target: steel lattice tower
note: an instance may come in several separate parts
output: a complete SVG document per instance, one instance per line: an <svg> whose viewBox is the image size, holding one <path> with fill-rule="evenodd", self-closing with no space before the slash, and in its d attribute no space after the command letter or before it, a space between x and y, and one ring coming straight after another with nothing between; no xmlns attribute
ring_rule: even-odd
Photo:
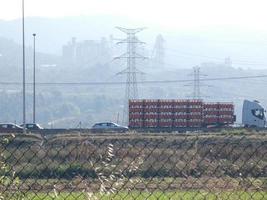
<svg viewBox="0 0 267 200"><path fill-rule="evenodd" d="M187 97L190 97L194 99L200 99L204 97L208 97L207 96L203 96L201 92L201 86L204 86L209 87L209 85L202 84L201 81L200 77L207 76L200 73L200 68L199 66L195 66L194 68L193 66L193 74L188 74L191 76L193 76L193 80L191 84L185 85L186 86L193 86L193 93Z"/></svg>
<svg viewBox="0 0 267 200"><path fill-rule="evenodd" d="M119 44L127 44L127 52L118 57L113 58L116 59L126 59L127 61L127 68L117 74L119 75L126 74L127 78L126 79L126 84L125 99L123 113L123 124L128 125L129 100L132 99L137 99L138 97L137 78L137 74L142 72L137 69L136 64L136 60L139 59L145 59L147 58L137 53L137 45L140 44L144 44L144 42L141 42L136 36L137 33L140 32L146 28L144 28L128 29L119 27L115 27L118 29L123 32L127 34L127 38L116 43Z"/></svg>
<svg viewBox="0 0 267 200"><path fill-rule="evenodd" d="M164 45L165 41L162 35L160 33L156 38L155 44L152 52L152 58L154 62L153 64L154 66L158 66L160 68L164 68L165 52Z"/></svg>

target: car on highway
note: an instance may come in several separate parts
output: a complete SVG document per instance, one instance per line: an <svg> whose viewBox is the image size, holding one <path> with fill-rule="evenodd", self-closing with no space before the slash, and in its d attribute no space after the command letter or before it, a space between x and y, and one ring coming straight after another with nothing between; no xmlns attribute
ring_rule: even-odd
<svg viewBox="0 0 267 200"><path fill-rule="evenodd" d="M27 123L26 125L26 129L29 130L38 130L45 129L39 125L40 124L34 123ZM22 124L19 126L23 127L23 124Z"/></svg>
<svg viewBox="0 0 267 200"><path fill-rule="evenodd" d="M0 132L3 133L18 133L16 132L22 133L23 131L23 127L20 126L14 123L0 123Z"/></svg>
<svg viewBox="0 0 267 200"><path fill-rule="evenodd" d="M119 125L115 123L111 122L104 122L100 123L97 123L92 126L91 131L95 133L109 132L113 132L116 133L114 132L122 133L126 132L130 129L128 127Z"/></svg>

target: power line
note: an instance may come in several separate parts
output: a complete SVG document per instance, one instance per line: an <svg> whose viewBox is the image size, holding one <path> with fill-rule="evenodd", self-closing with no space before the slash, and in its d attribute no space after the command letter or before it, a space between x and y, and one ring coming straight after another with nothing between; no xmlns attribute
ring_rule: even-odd
<svg viewBox="0 0 267 200"><path fill-rule="evenodd" d="M225 62L225 58L212 56L208 56L200 54L196 54L187 52L185 52L175 49L169 48L164 48L165 51L170 52L174 54L179 54L180 58L194 57L198 57L210 59L214 60L219 61ZM267 63L262 63L262 62L246 60L235 59L231 62L233 63L240 66L267 66ZM170 66L177 67L177 64L167 63L166 62L163 64Z"/></svg>
<svg viewBox="0 0 267 200"><path fill-rule="evenodd" d="M128 83L124 81L115 81L113 82L36 82L36 85L41 86L65 86L69 85L76 86L83 86L94 85L92 86L99 85L122 85ZM252 79L263 78L267 78L267 75L256 75L254 76L240 76L226 77L206 78L200 78L199 81L215 81L234 80L239 80ZM156 80L140 81L136 81L137 84L160 84L177 83L192 82L195 80L193 79L182 79L178 80ZM0 85L21 85L21 82L0 82ZM33 83L25 83L28 85L33 85Z"/></svg>
<svg viewBox="0 0 267 200"><path fill-rule="evenodd" d="M165 48L165 50L171 52L181 54L184 56L196 57L200 57L205 58L216 60L223 61L226 59L224 58L212 56L208 56L200 54L196 54L187 52L185 52L175 49L169 48ZM256 61L242 60L237 59L236 61L236 58L233 62L237 64L244 65L267 65L267 63L261 63Z"/></svg>

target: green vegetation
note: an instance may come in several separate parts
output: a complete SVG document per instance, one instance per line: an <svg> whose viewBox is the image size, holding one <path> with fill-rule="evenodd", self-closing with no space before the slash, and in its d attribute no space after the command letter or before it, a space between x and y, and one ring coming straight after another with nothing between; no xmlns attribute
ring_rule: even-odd
<svg viewBox="0 0 267 200"><path fill-rule="evenodd" d="M267 176L265 168L267 164L266 151L266 145L267 137L258 135L254 137L233 135L225 136L172 136L165 138L155 136L145 137L138 136L136 137L130 135L126 137L120 136L115 136L111 137L105 136L96 138L88 137L74 137L70 139L66 138L49 140L40 146L42 142L37 137L30 140L28 136L25 140L19 137L6 147L5 155L7 159L8 164L14 167L18 177L22 179L30 178L34 179L51 179L55 178L72 179L78 176L95 179L97 177L94 169L101 166L100 157L105 155L108 144L114 144L114 157L111 162L111 165L115 165L117 171L122 170L124 177L132 178L134 177L147 178L169 178L167 177L179 178L194 177L192 178L211 177L250 178L259 178ZM138 170L133 174L127 167L137 163L143 161L138 166Z"/></svg>
<svg viewBox="0 0 267 200"><path fill-rule="evenodd" d="M16 191L19 191L20 180L19 179L16 175L16 174L11 165L8 164L6 160L5 154L3 153L4 151L3 147L9 143L13 140L15 136L12 133L12 135L5 137L4 136L0 142L0 186L1 190L0 191L0 198L1 200L10 199L10 192L6 193L6 192L3 192L3 187L5 191L5 188L11 188ZM22 200L24 195L20 192L15 192L17 193L12 194L12 198L16 199L17 200Z"/></svg>
<svg viewBox="0 0 267 200"><path fill-rule="evenodd" d="M111 200L109 199L116 200L122 200L120 199L129 200L172 200L170 199L177 200L218 200L216 199L225 200L247 200L251 199L256 200L260 200L267 196L267 192L223 192L213 193L203 192L199 191L199 192L188 191L166 192L140 192L136 191L134 192L120 192L116 194L108 195L103 195L97 194L95 199L91 194L81 193L75 192L77 193L67 193L67 192L55 194L54 192L48 194L46 193L39 193L35 194L33 193L25 195L25 199L34 200L85 200L92 199Z"/></svg>
<svg viewBox="0 0 267 200"><path fill-rule="evenodd" d="M242 128L238 129L232 129L226 130L228 129L223 129L219 132L223 135L241 136L248 135L255 135L259 134L259 130L253 129L249 129Z"/></svg>

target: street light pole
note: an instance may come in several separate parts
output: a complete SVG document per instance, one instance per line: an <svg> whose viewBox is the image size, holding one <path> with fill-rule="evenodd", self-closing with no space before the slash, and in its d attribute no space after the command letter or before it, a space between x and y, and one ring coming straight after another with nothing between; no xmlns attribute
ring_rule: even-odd
<svg viewBox="0 0 267 200"><path fill-rule="evenodd" d="M35 86L36 84L34 83L36 82L35 79L36 81L35 77L36 79L35 75L36 59L35 60L36 55L35 57L36 54L35 51L36 53L35 48L35 43L36 35L37 34L33 33L33 123L37 122L36 121L36 103L35 105L36 99Z"/></svg>
<svg viewBox="0 0 267 200"><path fill-rule="evenodd" d="M23 133L26 133L26 101L25 96L26 96L25 92L26 94L25 75L25 35L24 18L24 0L22 0L22 38L23 54Z"/></svg>

